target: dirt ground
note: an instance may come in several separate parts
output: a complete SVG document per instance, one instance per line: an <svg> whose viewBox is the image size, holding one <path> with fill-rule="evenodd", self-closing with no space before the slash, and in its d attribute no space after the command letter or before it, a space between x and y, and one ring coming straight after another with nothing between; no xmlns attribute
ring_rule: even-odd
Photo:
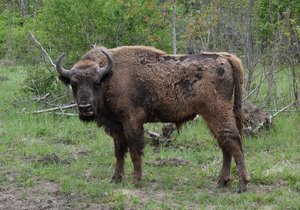
<svg viewBox="0 0 300 210"><path fill-rule="evenodd" d="M73 194L67 195L61 195L59 192L59 187L56 183L48 181L37 180L35 186L26 188L19 186L12 186L6 189L0 188L0 210L32 210L55 209L87 209L92 210L97 209L105 210L110 209L109 207L104 205L93 203L86 203L85 200L86 200L84 196Z"/></svg>

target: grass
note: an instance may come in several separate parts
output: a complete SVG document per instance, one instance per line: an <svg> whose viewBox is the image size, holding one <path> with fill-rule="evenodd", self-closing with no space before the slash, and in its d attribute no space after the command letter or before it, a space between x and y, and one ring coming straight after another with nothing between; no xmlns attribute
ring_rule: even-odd
<svg viewBox="0 0 300 210"><path fill-rule="evenodd" d="M99 205L117 209L219 209L300 209L300 140L299 136L300 124L300 114L281 114L275 121L274 127L269 131L262 131L258 136L244 138L244 146L246 163L251 176L248 193L236 194L237 184L236 168L233 163L234 180L231 187L223 189L216 188L216 183L222 162L221 152L202 119L185 124L180 133L174 133L171 142L167 147L162 146L158 151L148 144L145 150L144 161L144 180L142 188L135 188L131 183L132 165L128 157L126 161L126 176L122 183L118 184L110 183L114 167L113 143L111 138L93 124L83 124L75 117L58 116L47 113L37 115L20 113L37 109L37 105L31 103L30 96L21 91L25 70L21 67L14 67L6 68L0 67L0 76L6 79L0 80L0 197L2 192L11 193L26 205L32 204L42 207L45 200L56 200L49 206L61 209L98 209ZM42 182L50 183L58 189L53 193L49 192L45 194L44 189L38 189ZM148 124L147 128L155 131L159 131L161 124Z"/></svg>

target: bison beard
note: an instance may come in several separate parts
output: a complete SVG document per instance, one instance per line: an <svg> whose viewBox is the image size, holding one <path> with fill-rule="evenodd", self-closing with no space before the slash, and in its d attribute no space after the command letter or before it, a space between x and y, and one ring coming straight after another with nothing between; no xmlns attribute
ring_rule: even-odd
<svg viewBox="0 0 300 210"><path fill-rule="evenodd" d="M223 153L223 164L218 182L219 187L227 186L231 179L230 169L233 156L238 169L239 185L239 192L246 191L249 178L245 164L242 146L242 115L241 111L242 99L243 71L239 58L227 53L203 53L192 55L173 56L151 47L137 46L128 46L108 50L104 48L97 47L91 50L76 63L71 70L66 70L60 65L63 55L59 57L56 66L60 79L66 84L72 86L74 97L78 105L80 119L84 121L96 121L99 126L103 126L108 134L112 136L115 148L116 166L112 179L117 182L121 181L124 174L124 158L128 149L134 166L134 183L139 185L142 179L142 156L144 145L144 131L143 124L147 122L172 122L178 126L197 115L202 115L211 131L217 140Z"/></svg>

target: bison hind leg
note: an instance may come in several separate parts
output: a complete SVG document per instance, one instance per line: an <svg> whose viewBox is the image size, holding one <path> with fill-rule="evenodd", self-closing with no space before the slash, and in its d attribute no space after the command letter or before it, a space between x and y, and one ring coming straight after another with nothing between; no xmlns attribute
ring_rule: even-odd
<svg viewBox="0 0 300 210"><path fill-rule="evenodd" d="M231 168L232 156L230 152L225 149L222 149L223 155L223 163L222 167L218 181L218 187L225 187L230 186L232 180L231 173Z"/></svg>
<svg viewBox="0 0 300 210"><path fill-rule="evenodd" d="M118 132L116 132L111 134L112 138L113 136L115 152L116 162L115 170L111 181L117 183L122 181L124 174L125 176L124 167L124 161L126 153L128 149L127 144L125 140L124 135L122 131Z"/></svg>
<svg viewBox="0 0 300 210"><path fill-rule="evenodd" d="M219 113L206 119L209 127L212 132L217 140L219 145L222 150L223 154L223 165L220 173L220 177L218 181L218 185L222 187L226 186L230 184L231 178L230 171L232 156L234 159L238 170L239 184L238 193L242 192L247 191L247 185L250 179L246 168L243 151L241 138L239 134L238 129L236 125L234 116L231 112L226 115L226 113Z"/></svg>

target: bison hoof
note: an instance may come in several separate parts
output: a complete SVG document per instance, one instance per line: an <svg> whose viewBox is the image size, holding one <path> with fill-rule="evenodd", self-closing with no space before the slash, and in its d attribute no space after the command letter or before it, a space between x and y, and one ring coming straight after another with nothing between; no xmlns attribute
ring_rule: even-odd
<svg viewBox="0 0 300 210"><path fill-rule="evenodd" d="M123 176L119 175L114 175L112 178L111 182L118 183L122 181Z"/></svg>
<svg viewBox="0 0 300 210"><path fill-rule="evenodd" d="M238 189L238 193L246 192L247 190L247 184L240 184Z"/></svg>
<svg viewBox="0 0 300 210"><path fill-rule="evenodd" d="M239 182L238 194L239 193L246 192L247 190L247 185L249 181L250 180L243 180Z"/></svg>
<svg viewBox="0 0 300 210"><path fill-rule="evenodd" d="M219 179L218 182L218 187L221 188L230 186L231 182L232 182L232 178L230 177L228 177L226 178L223 177Z"/></svg>
<svg viewBox="0 0 300 210"><path fill-rule="evenodd" d="M141 187L142 187L142 182L141 178L134 178L132 182L134 186L138 188Z"/></svg>

